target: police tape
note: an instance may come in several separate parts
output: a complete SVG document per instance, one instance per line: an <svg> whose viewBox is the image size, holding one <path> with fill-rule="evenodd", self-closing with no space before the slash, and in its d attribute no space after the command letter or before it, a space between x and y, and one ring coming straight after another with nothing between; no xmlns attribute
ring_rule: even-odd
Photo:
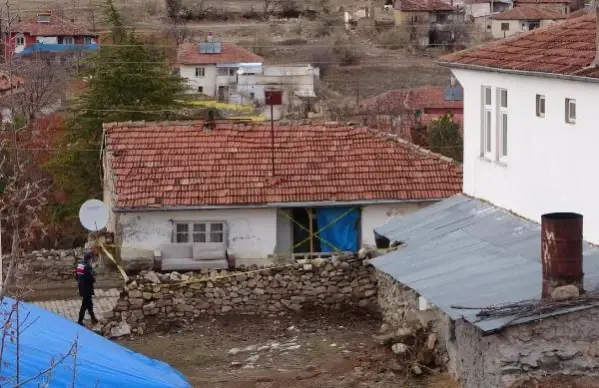
<svg viewBox="0 0 599 388"><path fill-rule="evenodd" d="M119 271L125 282L126 282L130 279L129 278L125 271L122 267L116 260L113 256L105 247L101 242L98 242L102 250L107 257L112 261Z"/></svg>

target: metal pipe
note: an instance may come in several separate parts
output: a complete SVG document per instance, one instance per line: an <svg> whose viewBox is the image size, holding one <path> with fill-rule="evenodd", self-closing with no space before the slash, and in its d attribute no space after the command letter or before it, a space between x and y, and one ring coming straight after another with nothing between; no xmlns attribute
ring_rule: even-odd
<svg viewBox="0 0 599 388"><path fill-rule="evenodd" d="M541 220L541 256L543 283L542 297L550 297L555 288L566 285L574 285L578 287L580 292L583 293L583 216L576 213L551 213L542 215Z"/></svg>

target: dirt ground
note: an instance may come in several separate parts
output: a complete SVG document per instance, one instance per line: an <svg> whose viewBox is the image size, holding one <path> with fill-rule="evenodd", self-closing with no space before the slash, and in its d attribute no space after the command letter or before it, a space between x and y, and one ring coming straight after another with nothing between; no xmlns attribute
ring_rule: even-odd
<svg viewBox="0 0 599 388"><path fill-rule="evenodd" d="M211 388L285 388L315 387L324 388L355 388L362 387L377 388L406 387L455 388L459 387L447 375L432 371L416 378L406 371L410 368L396 360L391 352L374 344L371 336L378 330L380 323L375 318L342 313L324 314L313 312L303 316L239 317L222 317L200 321L190 325L182 324L178 327L164 328L156 333L132 340L123 340L122 344L151 357L165 361L184 373L194 387Z"/></svg>

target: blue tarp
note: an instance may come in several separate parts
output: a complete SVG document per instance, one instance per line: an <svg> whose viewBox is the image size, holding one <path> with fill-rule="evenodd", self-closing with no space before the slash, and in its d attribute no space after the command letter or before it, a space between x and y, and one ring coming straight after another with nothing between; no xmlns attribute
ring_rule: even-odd
<svg viewBox="0 0 599 388"><path fill-rule="evenodd" d="M73 344L77 342L76 360L71 355L53 368L50 376L45 379L49 387L67 387L132 388L136 387L153 388L184 388L191 387L184 376L167 364L144 356L107 339L71 321L28 303L19 303L19 318L21 330L25 329L19 337L20 347L20 379L21 383L35 376L52 365L52 360L56 361L68 354ZM16 344L6 339L3 351L0 386L16 386ZM14 299L4 298L0 304L0 325L4 325L15 303ZM45 377L41 376L21 386L27 388L38 387ZM76 364L76 382L73 386L73 368ZM16 316L13 312L12 329L16 329Z"/></svg>
<svg viewBox="0 0 599 388"><path fill-rule="evenodd" d="M355 252L358 250L358 231L359 227L360 213L358 208L338 207L322 207L316 209L318 235L321 237L320 242L321 247L320 251L324 253L333 252L337 250Z"/></svg>
<svg viewBox="0 0 599 388"><path fill-rule="evenodd" d="M97 44L58 44L40 43L36 43L28 46L19 53L19 55L24 56L29 55L36 52L56 52L75 51L79 50L90 51L98 49L100 46Z"/></svg>

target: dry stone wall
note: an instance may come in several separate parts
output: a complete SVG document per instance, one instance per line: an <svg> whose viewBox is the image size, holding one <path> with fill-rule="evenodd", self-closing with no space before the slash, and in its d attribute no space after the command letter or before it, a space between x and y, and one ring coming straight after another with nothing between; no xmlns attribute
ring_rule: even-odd
<svg viewBox="0 0 599 388"><path fill-rule="evenodd" d="M35 280L54 281L73 280L75 266L77 258L82 257L83 249L72 249L70 250L46 250L32 251L19 260L21 276L26 279ZM2 263L5 275L10 264L10 256L6 255Z"/></svg>
<svg viewBox="0 0 599 388"><path fill-rule="evenodd" d="M364 255L339 256L328 259L303 260L296 264L244 270L238 272L220 271L180 274L176 272L162 274L151 271L144 271L130 281L123 291L112 314L104 315L108 320L103 329L103 334L110 336L126 335L131 332L140 334L148 329L148 324L168 323L180 319L191 320L202 316L232 313L239 314L270 314L298 311L311 308L338 309L349 308L372 310L377 308L375 271L367 262L368 256Z"/></svg>

